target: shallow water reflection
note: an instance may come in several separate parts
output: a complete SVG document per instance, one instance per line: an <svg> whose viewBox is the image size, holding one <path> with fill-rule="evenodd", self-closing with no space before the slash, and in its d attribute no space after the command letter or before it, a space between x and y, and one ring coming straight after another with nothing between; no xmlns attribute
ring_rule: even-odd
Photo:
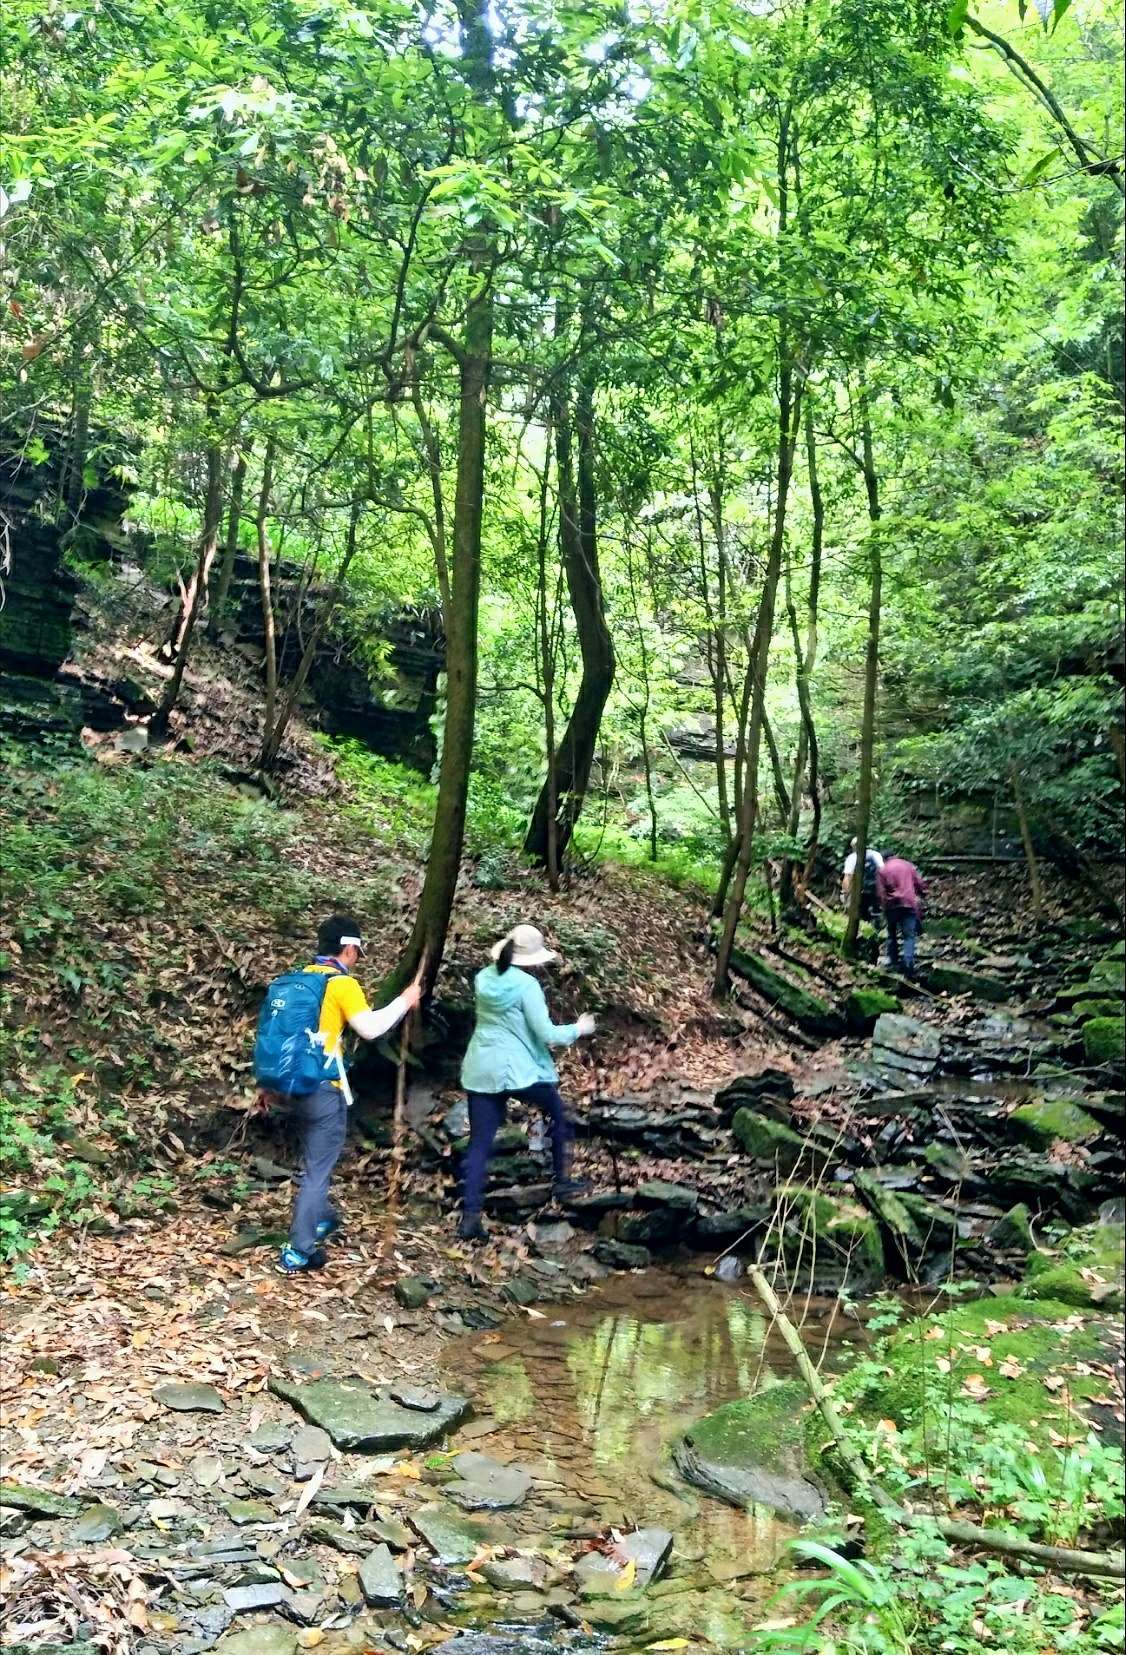
<svg viewBox="0 0 1126 1655"><path fill-rule="evenodd" d="M769 1596L784 1544L796 1529L765 1508L739 1511L685 1487L668 1468L670 1443L708 1410L794 1372L791 1356L764 1316L750 1286L722 1284L701 1276L699 1263L682 1271L615 1276L574 1303L540 1307L544 1318L524 1317L491 1334L467 1336L446 1348L446 1380L469 1388L479 1416L493 1419L497 1429L481 1439L480 1448L497 1458L518 1460L559 1489L547 1500L575 1537L603 1526L661 1524L676 1534L675 1567L699 1589L725 1588L683 1610L701 1623L742 1616ZM811 1353L831 1369L863 1334L834 1301L814 1300L791 1307ZM542 1512L510 1513L526 1532L542 1522ZM717 1644L734 1648L738 1637L716 1623Z"/></svg>

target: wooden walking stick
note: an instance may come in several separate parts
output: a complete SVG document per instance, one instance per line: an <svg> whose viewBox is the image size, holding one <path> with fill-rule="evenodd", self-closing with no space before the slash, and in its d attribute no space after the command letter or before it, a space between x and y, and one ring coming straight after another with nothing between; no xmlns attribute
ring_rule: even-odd
<svg viewBox="0 0 1126 1655"><path fill-rule="evenodd" d="M407 1071L411 1041L415 1025L416 1011L413 1007L403 1022L400 1039L393 1111L391 1161L388 1189L388 1239L393 1242L396 1234L401 1191L404 1150L405 1109L407 1090ZM425 973L428 958L424 954L414 981L420 983Z"/></svg>

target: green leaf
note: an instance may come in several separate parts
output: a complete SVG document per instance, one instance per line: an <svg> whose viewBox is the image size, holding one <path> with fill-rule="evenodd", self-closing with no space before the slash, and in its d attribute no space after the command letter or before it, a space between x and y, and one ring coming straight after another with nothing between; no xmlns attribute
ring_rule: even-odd
<svg viewBox="0 0 1126 1655"><path fill-rule="evenodd" d="M961 39L967 14L969 0L952 0L947 13L947 30L954 39Z"/></svg>
<svg viewBox="0 0 1126 1655"><path fill-rule="evenodd" d="M1059 155L1058 147L1053 147L1037 160L1021 180L1022 187L1026 187L1034 182L1043 175Z"/></svg>

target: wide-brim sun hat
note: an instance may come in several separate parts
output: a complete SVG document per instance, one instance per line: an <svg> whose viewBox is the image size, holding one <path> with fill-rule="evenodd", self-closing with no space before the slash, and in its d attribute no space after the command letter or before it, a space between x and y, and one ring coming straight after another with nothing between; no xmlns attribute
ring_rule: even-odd
<svg viewBox="0 0 1126 1655"><path fill-rule="evenodd" d="M529 924L518 924L493 946L490 951L492 959L497 960L508 942L513 943L512 964L524 967L548 964L557 959L557 953L546 946L542 932L536 927Z"/></svg>

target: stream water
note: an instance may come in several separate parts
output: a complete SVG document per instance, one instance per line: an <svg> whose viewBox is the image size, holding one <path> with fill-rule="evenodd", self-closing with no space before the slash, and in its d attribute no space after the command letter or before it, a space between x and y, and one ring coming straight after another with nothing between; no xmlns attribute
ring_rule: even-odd
<svg viewBox="0 0 1126 1655"><path fill-rule="evenodd" d="M506 1513L497 1533L519 1547L559 1547L612 1527L660 1525L676 1537L669 1578L651 1590L654 1614L634 1648L674 1636L701 1636L719 1648L741 1648L776 1584L785 1544L796 1530L766 1508L739 1510L686 1488L668 1468L669 1443L709 1410L794 1371L791 1357L748 1286L704 1278L699 1260L678 1270L615 1276L582 1298L512 1322L493 1334L466 1336L447 1347L444 1379L472 1396L481 1423L479 1447L494 1459L523 1465L538 1478L537 1495L518 1511ZM808 1346L832 1370L864 1334L831 1300L812 1300L805 1309L803 1334ZM466 1620L480 1627L486 1604L465 1602ZM559 1631L551 1647L566 1647Z"/></svg>

